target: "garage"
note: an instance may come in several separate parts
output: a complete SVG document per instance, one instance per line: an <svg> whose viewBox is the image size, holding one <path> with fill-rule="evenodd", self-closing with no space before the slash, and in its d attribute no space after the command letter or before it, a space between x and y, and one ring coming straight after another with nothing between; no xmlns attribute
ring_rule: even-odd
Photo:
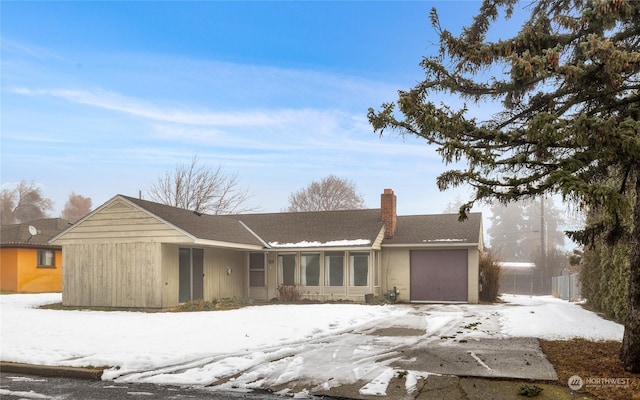
<svg viewBox="0 0 640 400"><path fill-rule="evenodd" d="M453 249L451 250L411 250L410 255L410 300L417 302L468 302L468 251L464 249Z"/></svg>

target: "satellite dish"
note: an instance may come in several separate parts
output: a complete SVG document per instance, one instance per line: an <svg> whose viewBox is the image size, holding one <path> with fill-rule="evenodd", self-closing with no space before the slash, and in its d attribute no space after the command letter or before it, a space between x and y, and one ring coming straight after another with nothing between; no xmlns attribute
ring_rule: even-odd
<svg viewBox="0 0 640 400"><path fill-rule="evenodd" d="M37 234L38 232L37 230L34 226L30 225L29 225L28 229L29 233L33 236Z"/></svg>

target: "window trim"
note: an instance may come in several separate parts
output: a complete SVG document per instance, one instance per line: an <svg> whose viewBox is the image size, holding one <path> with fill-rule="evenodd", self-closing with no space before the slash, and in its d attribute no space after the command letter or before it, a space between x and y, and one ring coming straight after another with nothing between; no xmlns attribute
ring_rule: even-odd
<svg viewBox="0 0 640 400"><path fill-rule="evenodd" d="M56 259L55 249L46 249L42 248L37 250L37 254L36 267L39 268L57 268L55 257ZM51 253L50 264L47 263L45 254Z"/></svg>
<svg viewBox="0 0 640 400"><path fill-rule="evenodd" d="M320 287L322 282L321 271L322 266L321 265L321 252L302 252L300 256L300 278L301 286ZM308 265L305 261L307 256L317 256L317 285L309 285L307 281L307 269Z"/></svg>
<svg viewBox="0 0 640 400"><path fill-rule="evenodd" d="M325 260L324 265L325 280L324 285L325 287L334 288L345 287L345 254L346 253L342 252L329 251L324 253ZM331 285L331 263L330 261L332 257L340 257L342 260L342 285Z"/></svg>
<svg viewBox="0 0 640 400"><path fill-rule="evenodd" d="M282 285L289 286L298 284L298 260L297 253L293 252L287 252L285 253L278 253L277 259L278 261L278 285ZM283 258L286 256L293 256L294 264L294 269L293 267L294 274L293 279L293 283L284 283Z"/></svg>
<svg viewBox="0 0 640 400"><path fill-rule="evenodd" d="M371 276L370 268L371 256L370 252L354 251L349 251L349 286L354 288L358 287L360 288L365 287L369 287L371 282ZM366 271L367 273L366 280L366 284L362 285L356 285L355 278L355 256L366 256L367 260L367 267Z"/></svg>

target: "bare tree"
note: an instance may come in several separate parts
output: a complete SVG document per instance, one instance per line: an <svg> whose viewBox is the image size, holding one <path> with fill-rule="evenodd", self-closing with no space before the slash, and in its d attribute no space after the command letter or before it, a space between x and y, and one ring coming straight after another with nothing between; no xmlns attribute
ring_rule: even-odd
<svg viewBox="0 0 640 400"><path fill-rule="evenodd" d="M92 200L91 198L76 194L73 191L69 196L69 198L65 205L60 217L72 223L76 222L82 218L91 211L92 207Z"/></svg>
<svg viewBox="0 0 640 400"><path fill-rule="evenodd" d="M191 210L197 212L218 215L256 211L256 207L251 207L247 204L250 197L248 190L239 189L237 175L226 175L220 165L215 170L199 163L198 157L194 156L189 164L177 164L175 169L158 178L158 180L147 192L150 198L161 203Z"/></svg>
<svg viewBox="0 0 640 400"><path fill-rule="evenodd" d="M27 222L36 219L48 217L48 212L53 209L53 201L44 197L40 189L35 182L28 183L23 179L12 189L3 189L0 193L0 222L3 224L10 224Z"/></svg>
<svg viewBox="0 0 640 400"><path fill-rule="evenodd" d="M309 211L321 211L338 210L359 209L364 208L364 200L356 191L356 186L352 181L340 178L330 174L319 182L312 182L309 186L294 193L289 196L289 204L288 211L294 212Z"/></svg>
<svg viewBox="0 0 640 400"><path fill-rule="evenodd" d="M14 211L15 205L15 195L14 190L3 189L0 193L0 225L5 225L17 223L16 222Z"/></svg>

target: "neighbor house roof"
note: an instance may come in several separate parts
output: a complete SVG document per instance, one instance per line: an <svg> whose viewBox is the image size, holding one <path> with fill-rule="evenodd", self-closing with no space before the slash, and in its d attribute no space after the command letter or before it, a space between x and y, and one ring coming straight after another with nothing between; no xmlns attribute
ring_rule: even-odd
<svg viewBox="0 0 640 400"><path fill-rule="evenodd" d="M49 246L48 241L61 232L72 225L72 224L65 220L60 218L47 218L29 221L24 223L4 225L0 226L0 247L38 247ZM31 225L36 229L37 233L32 235L29 228Z"/></svg>

